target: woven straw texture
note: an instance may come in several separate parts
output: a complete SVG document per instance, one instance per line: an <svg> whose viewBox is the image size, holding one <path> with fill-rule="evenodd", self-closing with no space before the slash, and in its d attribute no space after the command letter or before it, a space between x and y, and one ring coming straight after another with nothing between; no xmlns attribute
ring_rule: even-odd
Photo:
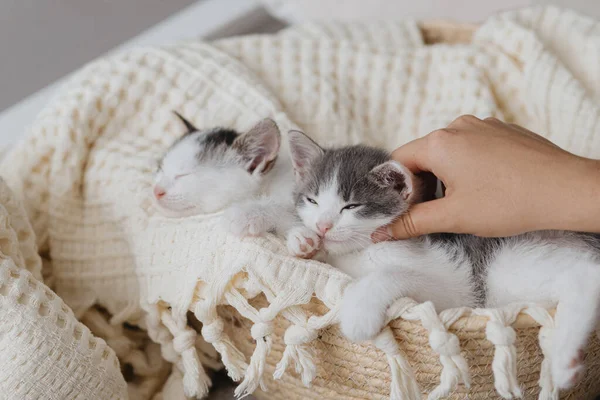
<svg viewBox="0 0 600 400"><path fill-rule="evenodd" d="M549 372L549 340L555 322L548 311L534 304L515 304L492 310L452 309L437 314L432 305L400 298L388 311L393 330L387 326L369 346L346 343L336 331L339 307L350 277L324 264L290 257L282 241L274 236L240 239L226 232L220 213L168 219L151 204L151 188L157 160L183 131L171 110L178 111L200 127L226 126L243 132L264 117L274 118L281 130L302 129L322 143L351 144L362 142L392 148L447 124L460 115L493 116L529 127L576 154L600 159L600 24L584 16L554 8L535 8L498 15L479 27L469 44L464 30L425 28L425 41L435 43L446 38L455 44L426 45L418 25L413 22L373 24L307 24L275 34L233 38L209 44L195 41L159 48L139 48L91 63L76 74L56 99L35 120L27 137L2 161L0 172L23 205L37 239L37 246L52 262L44 272L46 281L92 332L107 339L122 365L127 366L129 399L181 400L206 396L212 383L206 369L219 367L213 360L217 352L231 377L240 382L237 394L253 393L265 384L271 398L384 398L416 400L426 394L433 400L464 389L461 383L472 381L471 389L456 398L498 398L492 385L506 397L534 397L539 389L541 399L558 399ZM600 379L598 340L593 338L587 357L588 374L573 398L586 398ZM528 313L542 328L529 321L526 329L518 328ZM277 162L289 163L286 142ZM203 326L190 323L192 313ZM539 330L542 352L536 345Z"/></svg>
<svg viewBox="0 0 600 400"><path fill-rule="evenodd" d="M256 391L253 396L266 400L314 399L350 400L367 399L379 400L389 399L390 373L384 353L371 345L363 345L350 342L342 336L337 327L332 327L322 331L316 345L318 373L310 388L304 386L298 374L291 373L276 381L272 376L285 348L283 336L290 323L281 317L277 320L274 336L273 350L267 361L265 377L268 391ZM460 386L445 399L502 399L495 391L491 365L494 357L494 346L486 339L485 330L486 318L473 316L461 318L449 330L458 336L463 353L468 363L472 380L470 390ZM438 385L441 368L438 355L429 347L428 334L420 323L398 319L391 322L394 335L413 368L424 394L423 399ZM518 380L523 390L523 399L538 399L540 392L539 382L541 362L544 358L538 342L539 324L523 314L513 325L517 333ZM586 364L588 371L580 384L571 391L562 393L560 399L580 400L595 399L600 392L600 339L594 335L586 351ZM249 357L255 348L255 342L249 333L250 324L231 307L224 306L220 311L231 330L231 336L239 349ZM326 308L314 301L308 306L313 312L323 313ZM259 308L266 305L266 299L258 298L254 304Z"/></svg>

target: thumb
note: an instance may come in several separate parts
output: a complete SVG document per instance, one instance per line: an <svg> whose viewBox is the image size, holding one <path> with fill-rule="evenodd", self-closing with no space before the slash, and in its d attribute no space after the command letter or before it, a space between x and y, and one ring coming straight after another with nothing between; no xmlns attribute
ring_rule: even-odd
<svg viewBox="0 0 600 400"><path fill-rule="evenodd" d="M388 226L388 233L395 239L406 239L430 233L445 232L450 232L450 218L455 214L450 211L450 203L447 197L435 200L416 204L413 206L395 222Z"/></svg>

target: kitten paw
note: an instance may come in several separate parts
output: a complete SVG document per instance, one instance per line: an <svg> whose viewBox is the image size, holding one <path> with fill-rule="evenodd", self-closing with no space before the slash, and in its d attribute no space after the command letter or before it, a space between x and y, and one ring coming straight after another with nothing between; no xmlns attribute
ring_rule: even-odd
<svg viewBox="0 0 600 400"><path fill-rule="evenodd" d="M238 237L259 236L267 232L269 228L263 211L247 207L233 206L226 211L224 216L229 232Z"/></svg>
<svg viewBox="0 0 600 400"><path fill-rule="evenodd" d="M287 247L290 254L296 257L309 259L315 256L321 245L321 239L315 232L305 227L296 227L289 232L287 236Z"/></svg>
<svg viewBox="0 0 600 400"><path fill-rule="evenodd" d="M349 286L344 295L340 312L340 327L343 335L350 340L355 342L359 342L372 339L379 334L385 326L385 310L378 309L376 305L371 304L363 295L362 291L354 286Z"/></svg>
<svg viewBox="0 0 600 400"><path fill-rule="evenodd" d="M569 389L576 385L583 377L585 371L584 360L584 352L580 348L575 355L569 359L564 359L564 357L560 357L553 362L552 374L554 383L559 389Z"/></svg>

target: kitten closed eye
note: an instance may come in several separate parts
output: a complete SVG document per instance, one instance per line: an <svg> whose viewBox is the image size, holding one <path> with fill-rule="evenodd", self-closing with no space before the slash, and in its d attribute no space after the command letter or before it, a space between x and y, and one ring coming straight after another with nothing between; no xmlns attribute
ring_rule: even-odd
<svg viewBox="0 0 600 400"><path fill-rule="evenodd" d="M355 209L363 205L361 204L349 204L342 208L340 212L343 212L345 210L350 210Z"/></svg>
<svg viewBox="0 0 600 400"><path fill-rule="evenodd" d="M306 197L306 201L307 201L312 204L317 205L319 204L313 199L309 197Z"/></svg>

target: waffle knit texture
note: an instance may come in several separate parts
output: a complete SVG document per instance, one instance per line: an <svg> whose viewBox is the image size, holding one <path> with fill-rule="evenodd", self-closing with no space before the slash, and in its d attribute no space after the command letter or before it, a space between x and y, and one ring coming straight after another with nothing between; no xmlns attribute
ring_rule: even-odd
<svg viewBox="0 0 600 400"><path fill-rule="evenodd" d="M165 218L151 205L151 185L157 160L182 131L171 110L176 110L200 127L227 126L243 132L263 117L272 117L283 132L299 127L320 142L342 145L364 142L391 149L449 123L459 115L492 116L526 126L576 154L600 159L600 24L584 16L554 8L534 8L496 15L479 28L470 44L425 46L416 23L346 24L307 24L273 35L245 36L208 44L196 41L161 48L143 47L93 62L78 72L51 104L37 117L26 138L3 161L0 172L22 202L37 238L37 246L52 262L47 281L70 308L102 336L109 336L122 363L125 359L139 380L130 385L129 397L174 399L205 396L211 383L204 366L217 368L215 349L232 378L240 381L239 396L263 388L277 394L277 379L292 388L315 384L312 393L322 398L440 398L447 395L477 398L499 394L507 398L524 394L554 399L558 396L549 376L546 339L553 328L552 314L534 305L513 305L500 310L448 310L438 315L430 303L418 304L403 298L388 311L392 323L370 344L354 345L341 361L331 364L332 352L320 345L328 335L336 335L337 310L349 277L325 265L289 257L282 242L272 236L239 240L223 231L219 213L185 218ZM598 384L600 345L594 338L586 377L580 393L588 394ZM525 352L516 339L522 334L536 342L539 329L517 330L511 326L529 313L529 328L541 325L540 346ZM474 341L486 352L473 354L473 347L462 347L451 326L476 326ZM400 327L420 327L419 333L400 347L394 337L403 336ZM122 328L123 321L140 326L152 340L152 344ZM517 372L517 358L537 375L524 377ZM409 348L418 341L431 360L423 364L424 355ZM367 365L363 356L374 350L377 362ZM0 342L2 353L18 342ZM412 366L433 365L427 374ZM203 324L195 328L188 311ZM377 371L371 380L360 381L372 370ZM5 381L6 371L1 370L0 384Z"/></svg>
<svg viewBox="0 0 600 400"><path fill-rule="evenodd" d="M34 234L25 212L4 181L0 181L0 399L50 399L54 400L73 399L122 399L127 397L126 385L116 355L103 339L93 336L88 328L77 320L72 312L58 296L42 283L42 260L38 254Z"/></svg>

